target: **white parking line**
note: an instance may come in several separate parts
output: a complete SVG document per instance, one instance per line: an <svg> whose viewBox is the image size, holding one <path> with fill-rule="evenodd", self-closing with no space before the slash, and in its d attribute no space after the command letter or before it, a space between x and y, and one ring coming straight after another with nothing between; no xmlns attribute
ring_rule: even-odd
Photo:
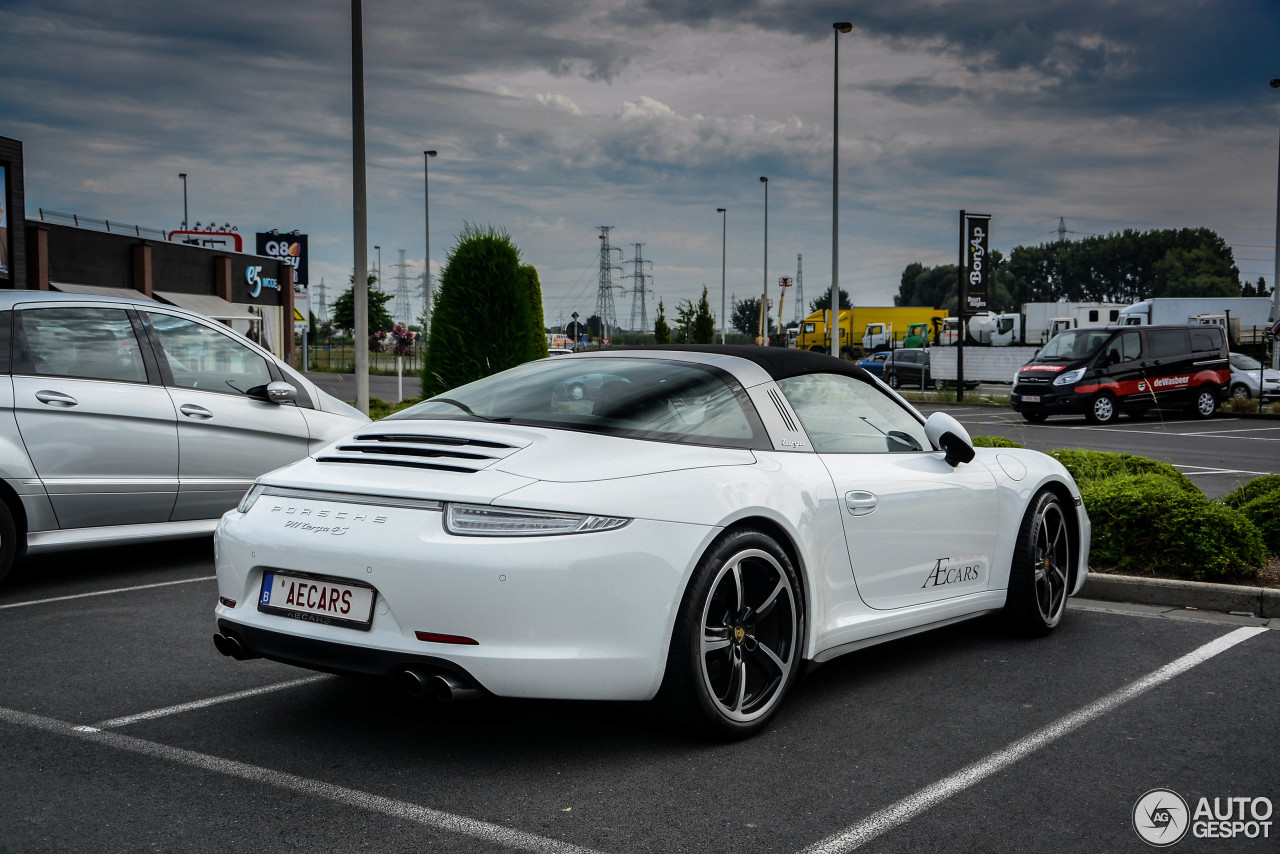
<svg viewBox="0 0 1280 854"><path fill-rule="evenodd" d="M1150 674L1015 742L1003 749L877 812L855 825L804 849L800 854L842 854L856 849L1036 751L1198 665L1258 634L1268 631L1266 627L1242 627L1209 643Z"/></svg>
<svg viewBox="0 0 1280 854"><path fill-rule="evenodd" d="M203 577L127 587L42 599L0 605L0 610L72 600L76 599L142 590L196 582L214 580L216 576Z"/></svg>
<svg viewBox="0 0 1280 854"><path fill-rule="evenodd" d="M270 786L304 796L319 798L342 805L377 812L397 820L411 822L438 830L472 837L490 845L498 845L539 854L598 854L592 850L541 836L357 790L241 762L165 745L91 727L75 726L63 721L0 707L0 721L45 732L87 740L102 745L206 771Z"/></svg>
<svg viewBox="0 0 1280 854"><path fill-rule="evenodd" d="M101 730L118 728L143 721L152 720L172 715L205 708L211 706L292 688L330 678L326 675L317 675L289 681L219 696L111 719L94 724L94 728Z"/></svg>
<svg viewBox="0 0 1280 854"><path fill-rule="evenodd" d="M1191 464L1173 464L1176 468L1183 469L1200 469L1197 471L1183 471L1188 476L1230 474L1240 474L1254 476L1261 476L1273 473L1272 472L1225 469L1213 469L1208 467L1189 465Z"/></svg>

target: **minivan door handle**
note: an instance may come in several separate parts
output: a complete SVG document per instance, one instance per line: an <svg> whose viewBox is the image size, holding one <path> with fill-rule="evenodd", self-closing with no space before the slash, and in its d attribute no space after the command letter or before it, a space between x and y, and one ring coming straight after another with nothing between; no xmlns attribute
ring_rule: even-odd
<svg viewBox="0 0 1280 854"><path fill-rule="evenodd" d="M868 515L878 507L878 499L874 494L864 491L851 491L846 493L845 498L846 507L850 514L856 516Z"/></svg>
<svg viewBox="0 0 1280 854"><path fill-rule="evenodd" d="M35 393L36 400L49 405L68 408L78 405L78 401L69 395L60 392L49 390L40 390Z"/></svg>
<svg viewBox="0 0 1280 854"><path fill-rule="evenodd" d="M200 420L207 420L213 418L213 413L206 409L200 406L192 404L185 404L180 407L180 411L183 415Z"/></svg>

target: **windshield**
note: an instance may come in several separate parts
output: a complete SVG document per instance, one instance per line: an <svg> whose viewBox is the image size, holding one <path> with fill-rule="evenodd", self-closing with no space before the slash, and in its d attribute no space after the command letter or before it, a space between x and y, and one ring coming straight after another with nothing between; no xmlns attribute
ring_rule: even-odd
<svg viewBox="0 0 1280 854"><path fill-rule="evenodd" d="M564 356L555 359L532 362L460 387L409 408L386 419L478 419L497 422L552 427L684 443L731 447L767 447L764 430L743 388L726 373L700 365L638 358L579 358Z"/></svg>
<svg viewBox="0 0 1280 854"><path fill-rule="evenodd" d="M1230 355L1230 362L1231 366L1239 370L1248 371L1256 371L1262 368L1261 362L1245 354L1232 352Z"/></svg>
<svg viewBox="0 0 1280 854"><path fill-rule="evenodd" d="M1061 333L1050 340L1040 352L1037 361L1074 361L1092 357L1100 350L1105 342L1114 334L1112 330L1072 330Z"/></svg>

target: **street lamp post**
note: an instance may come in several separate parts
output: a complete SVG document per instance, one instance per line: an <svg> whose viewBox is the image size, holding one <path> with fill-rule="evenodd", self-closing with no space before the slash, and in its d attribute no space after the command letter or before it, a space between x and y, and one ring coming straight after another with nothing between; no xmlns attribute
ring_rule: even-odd
<svg viewBox="0 0 1280 854"><path fill-rule="evenodd" d="M424 150L424 228L426 253L424 263L425 267L424 284L423 335L429 334L430 329L433 293L431 279L430 260L429 217L429 159L438 155L437 150Z"/></svg>
<svg viewBox="0 0 1280 854"><path fill-rule="evenodd" d="M764 260L762 304L761 308L763 320L763 330L765 338L764 344L768 347L768 266L767 262L768 254L768 180L767 176L761 176L759 180L764 184L765 193L764 216Z"/></svg>
<svg viewBox="0 0 1280 854"><path fill-rule="evenodd" d="M183 183L184 209L182 224L182 230L185 231L188 229L188 205L187 182L187 173L179 173L179 176Z"/></svg>
<svg viewBox="0 0 1280 854"><path fill-rule="evenodd" d="M353 242L354 258L353 307L356 407L363 413L369 413L369 381L367 255L367 205L363 41L362 0L351 0L353 147Z"/></svg>
<svg viewBox="0 0 1280 854"><path fill-rule="evenodd" d="M839 275L839 177L838 162L839 140L839 71L838 56L839 34L852 32L852 24L847 22L837 22L833 24L834 30L834 76L833 99L834 118L833 123L833 215L832 238L832 271L830 291L830 313L831 321L828 325L828 332L830 336L830 356L839 357L838 313L839 299L838 279ZM851 318L851 337L852 335L852 316Z"/></svg>
<svg viewBox="0 0 1280 854"><path fill-rule="evenodd" d="M726 265L727 208L717 208L717 212L722 213L722 296L721 319L721 344L725 346L727 335L726 292L726 275L725 273Z"/></svg>
<svg viewBox="0 0 1280 854"><path fill-rule="evenodd" d="M1275 255L1272 286L1273 294L1273 318L1280 321L1280 160L1278 160L1276 230ZM1280 343L1274 347L1273 358L1273 367L1280 368ZM1280 89L1280 79L1271 79L1270 86L1274 89Z"/></svg>

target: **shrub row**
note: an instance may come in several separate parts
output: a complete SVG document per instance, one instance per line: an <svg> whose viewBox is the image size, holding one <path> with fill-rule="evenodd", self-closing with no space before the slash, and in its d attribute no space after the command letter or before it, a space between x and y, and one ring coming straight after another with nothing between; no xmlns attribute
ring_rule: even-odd
<svg viewBox="0 0 1280 854"><path fill-rule="evenodd" d="M1127 454L1071 449L1049 451L1075 478L1093 526L1091 560L1098 565L1118 568L1131 574L1171 576L1203 581L1238 581L1255 579L1268 554L1280 555L1280 475L1266 475L1244 484L1219 502L1207 498L1191 480L1168 463ZM986 447L1019 447L1017 443L997 437L977 437L974 444Z"/></svg>

